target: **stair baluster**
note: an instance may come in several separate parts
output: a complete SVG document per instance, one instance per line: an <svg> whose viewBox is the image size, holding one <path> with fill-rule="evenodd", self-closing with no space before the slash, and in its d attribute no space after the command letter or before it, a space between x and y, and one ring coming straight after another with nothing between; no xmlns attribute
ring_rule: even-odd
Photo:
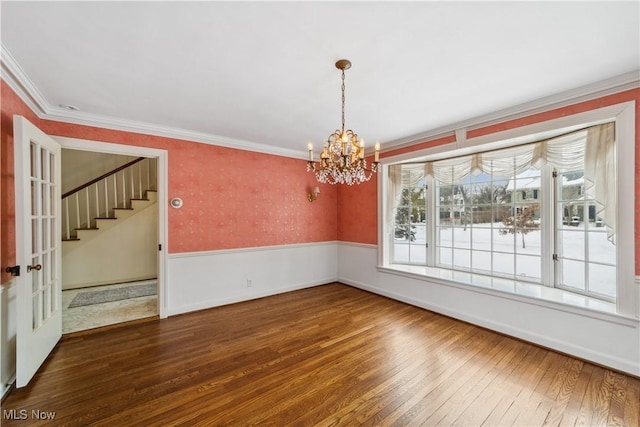
<svg viewBox="0 0 640 427"><path fill-rule="evenodd" d="M62 196L63 234L65 240L73 240L77 239L75 229L88 229L95 228L95 218L114 218L116 208L130 208L130 199L145 199L147 190L157 190L156 175L156 160L141 157L99 177L67 193ZM104 200L104 209L101 205Z"/></svg>

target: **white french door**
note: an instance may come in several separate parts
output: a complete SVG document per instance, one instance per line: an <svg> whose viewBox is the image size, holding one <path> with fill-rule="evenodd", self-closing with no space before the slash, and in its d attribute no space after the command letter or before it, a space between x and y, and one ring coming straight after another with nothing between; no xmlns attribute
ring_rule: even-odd
<svg viewBox="0 0 640 427"><path fill-rule="evenodd" d="M16 277L17 291L17 337L16 386L21 387L27 385L61 337L62 327L61 298L61 230L60 223L61 187L61 145L21 116L14 116L14 142L16 205L16 262L20 267L20 276Z"/></svg>

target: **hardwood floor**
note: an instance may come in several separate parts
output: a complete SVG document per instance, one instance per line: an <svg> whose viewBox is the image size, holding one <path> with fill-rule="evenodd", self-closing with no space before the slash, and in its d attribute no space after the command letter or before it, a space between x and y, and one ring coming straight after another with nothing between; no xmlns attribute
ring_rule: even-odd
<svg viewBox="0 0 640 427"><path fill-rule="evenodd" d="M333 284L106 331L64 338L28 387L13 391L3 404L3 426L44 424L59 425L151 426L180 425L294 425L305 426L360 425L402 426L411 425L611 425L640 426L640 380L462 322L340 284ZM31 411L56 412L54 421L37 421ZM25 413L29 422L8 419Z"/></svg>

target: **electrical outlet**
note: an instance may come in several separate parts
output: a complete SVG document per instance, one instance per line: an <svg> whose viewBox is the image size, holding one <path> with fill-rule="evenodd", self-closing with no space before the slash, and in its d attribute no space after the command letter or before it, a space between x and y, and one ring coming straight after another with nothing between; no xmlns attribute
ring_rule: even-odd
<svg viewBox="0 0 640 427"><path fill-rule="evenodd" d="M252 281L251 279L247 279L247 287L251 287L253 286Z"/></svg>

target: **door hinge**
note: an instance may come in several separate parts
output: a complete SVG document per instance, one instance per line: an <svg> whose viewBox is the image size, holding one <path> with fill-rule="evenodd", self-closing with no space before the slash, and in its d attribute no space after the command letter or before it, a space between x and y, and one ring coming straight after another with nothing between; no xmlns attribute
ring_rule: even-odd
<svg viewBox="0 0 640 427"><path fill-rule="evenodd" d="M553 254L552 257L553 261L558 261L559 259L558 260L558 256L557 254Z"/></svg>
<svg viewBox="0 0 640 427"><path fill-rule="evenodd" d="M20 266L18 265L14 266L8 267L5 268L5 272L10 274L12 276L20 276Z"/></svg>
<svg viewBox="0 0 640 427"><path fill-rule="evenodd" d="M425 242L425 247L428 248L429 247L427 242L426 244Z"/></svg>
<svg viewBox="0 0 640 427"><path fill-rule="evenodd" d="M158 250L161 251L162 251L162 244L159 244L158 246Z"/></svg>
<svg viewBox="0 0 640 427"><path fill-rule="evenodd" d="M558 173L555 169L552 173L552 177L555 178L557 178L558 174Z"/></svg>

